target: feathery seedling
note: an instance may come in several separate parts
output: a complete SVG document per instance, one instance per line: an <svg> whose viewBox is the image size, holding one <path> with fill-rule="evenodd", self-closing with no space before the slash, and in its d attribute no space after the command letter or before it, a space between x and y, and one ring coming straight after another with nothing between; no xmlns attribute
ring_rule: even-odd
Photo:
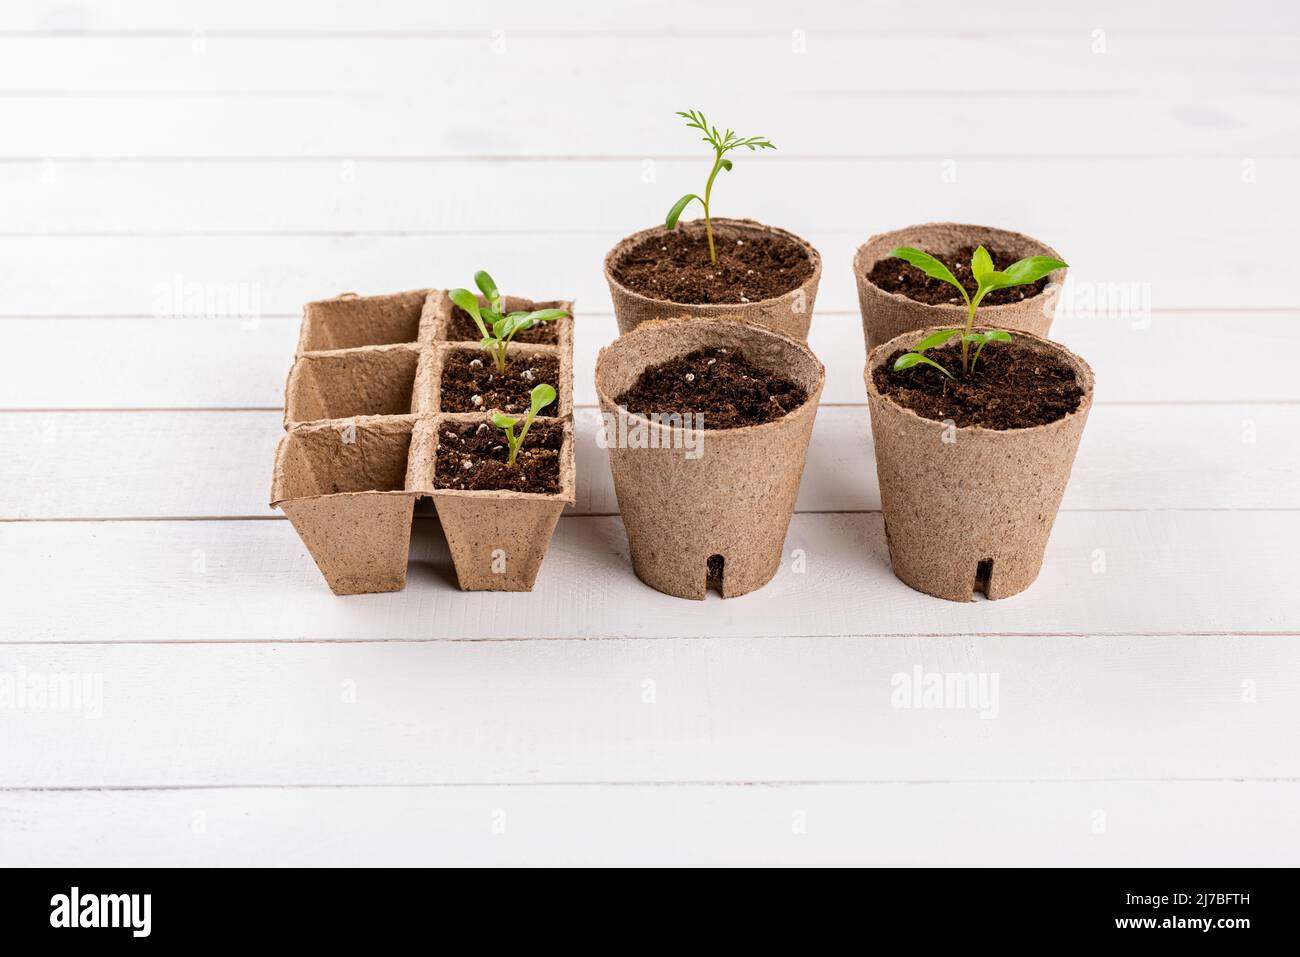
<svg viewBox="0 0 1300 957"><path fill-rule="evenodd" d="M740 137L728 128L720 135L716 126L710 126L701 112L692 111L677 111L677 115L687 120L686 125L704 133L703 139L714 149L715 160L707 181L703 197L692 193L681 197L668 212L665 223L668 230L674 230L684 209L692 200L698 200L703 207L706 224L706 232L711 263L716 264L717 260L711 224L710 203L712 187L719 172L724 169L730 171L733 167L732 160L725 158L725 154L742 146L752 150L777 148L765 137Z"/></svg>
<svg viewBox="0 0 1300 957"><path fill-rule="evenodd" d="M964 374L972 374L984 348L990 342L1011 342L1011 335L1004 330L997 329L981 332L972 332L977 308L985 296L992 291L1036 282L1055 270L1068 266L1064 261L1048 256L1031 256L1017 261L1002 271L996 270L989 252L981 245L976 249L971 262L972 273L978 285L973 297L941 261L920 250L910 247L897 247L887 255L902 259L934 278L939 279L957 288L967 306L968 318L964 329L941 330L925 338L897 360L893 368L899 371L922 363L938 369L950 378L955 378L946 367L924 355L925 351L942 345L958 334L962 336L962 368ZM976 345L973 357L968 356L971 345Z"/></svg>
<svg viewBox="0 0 1300 957"><path fill-rule="evenodd" d="M475 283L488 302L486 307L481 306L473 292L460 288L451 290L448 295L455 304L471 316L482 336L479 348L488 350L494 360L498 373L505 373L508 347L515 335L539 324L569 316L566 310L552 308L532 311L519 311L504 314L504 299L491 276L481 269L474 275Z"/></svg>
<svg viewBox="0 0 1300 957"><path fill-rule="evenodd" d="M544 383L535 386L530 395L530 410L523 422L517 438L514 431L518 421L513 417L500 412L493 416L493 421L496 426L504 431L509 451L507 465L511 467L515 466L517 455L537 414L556 399L556 389L549 384Z"/></svg>

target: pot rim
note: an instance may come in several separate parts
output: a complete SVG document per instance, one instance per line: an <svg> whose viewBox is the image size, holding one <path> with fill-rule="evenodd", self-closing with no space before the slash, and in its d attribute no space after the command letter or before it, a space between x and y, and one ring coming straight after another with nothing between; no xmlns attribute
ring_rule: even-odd
<svg viewBox="0 0 1300 957"><path fill-rule="evenodd" d="M992 429L981 426L954 426L960 433L971 434L1017 437L1037 430L1058 428L1078 416L1087 416L1094 394L1095 376L1087 362L1060 343L1027 332L1012 331L1013 339L1023 337L1040 344L1073 367L1077 377L1084 388L1084 394L1075 410L1053 421L1016 429ZM875 386L873 374L876 368L883 364L890 352L904 346L905 341L917 342L928 335L950 327L942 324L903 333L870 349L865 366L864 377L869 399L888 403L892 408L923 423L943 426L943 421L925 417L880 393ZM972 331L998 328L981 324L972 327Z"/></svg>
<svg viewBox="0 0 1300 957"><path fill-rule="evenodd" d="M631 337L649 334L661 329L688 323L698 327L702 323L726 324L729 329L740 329L746 334L770 337L781 341L788 347L811 358L819 371L815 387L809 389L804 402L781 417L761 424L720 428L691 429L681 430L692 433L740 435L778 427L809 410L815 414L825 382L825 366L806 344L769 328L735 319L703 317L647 320L602 348L597 355L594 378L599 403L603 412L607 406L616 409L623 408L604 390L600 373L607 352ZM644 420L652 429L664 430L670 427L650 420L644 415L624 410L628 418Z"/></svg>
<svg viewBox="0 0 1300 957"><path fill-rule="evenodd" d="M707 316L714 313L721 314L779 302L795 293L819 282L822 270L822 258L819 252L805 239L785 229L746 218L711 217L711 222L758 232L774 233L794 242L802 248L809 257L813 268L811 275L797 286L769 298L739 303L687 303L669 299L656 299L634 291L616 279L612 269L615 258L640 241L654 234L668 231L663 224L643 229L620 239L607 253L603 265L604 274L609 285L631 300L701 312ZM701 223L702 219L688 220L683 225Z"/></svg>
<svg viewBox="0 0 1300 957"><path fill-rule="evenodd" d="M1048 251L1046 254L1063 261L1063 257L1051 246L1029 235L1012 230L978 224L936 221L915 224L871 235L856 249L853 260L853 268L856 279L880 295L908 304L913 307L934 311L940 314L951 312L967 315L967 308L961 304L934 304L924 303L901 294L885 290L870 280L863 262L868 246L895 235L908 231L941 227L982 231L1029 242ZM1068 265L1052 272L1047 286L1034 296L1018 302L986 305L979 306L981 312L988 310L995 315L1004 310L1023 308L1026 303L1042 299L1063 286Z"/></svg>

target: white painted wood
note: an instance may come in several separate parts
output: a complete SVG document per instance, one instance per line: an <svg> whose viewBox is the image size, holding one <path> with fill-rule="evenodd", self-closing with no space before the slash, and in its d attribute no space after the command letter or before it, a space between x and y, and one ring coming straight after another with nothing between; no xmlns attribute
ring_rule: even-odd
<svg viewBox="0 0 1300 957"><path fill-rule="evenodd" d="M607 232L435 235L323 235L0 236L0 257L21 279L6 287L0 314L12 316L67 315L154 315L243 316L249 309L270 314L298 314L304 302L350 291L367 294L452 284L489 263L511 263L511 288L533 290L543 298L569 297L590 314L613 309L600 265L609 248L628 231L655 224L661 214L655 201L643 220ZM1139 297L1162 309L1247 309L1295 307L1300 305L1287 273L1262 267L1255 244L1230 238L1209 261L1190 255L1137 260L1119 244L1096 250L1096 257L1075 263L1071 298L1086 312L1089 300L1083 290L1138 284ZM873 231L903 224L870 222L845 230L807 229L787 221L821 252L826 268L816 304L818 310L853 312L858 304L851 268L853 252ZM69 263L76 263L79 282L67 282ZM1005 223L1034 233L1033 223Z"/></svg>
<svg viewBox="0 0 1300 957"><path fill-rule="evenodd" d="M695 155L690 131L682 129L677 158L629 158L477 161L257 160L223 163L197 161L73 162L42 160L0 163L0 198L7 212L1 231L8 234L275 233L511 233L561 230L602 232L612 239L660 220L675 196L698 187L708 170L707 154ZM1286 241L1275 209L1300 202L1300 158L1256 158L1253 182L1244 181L1241 157L1188 157L1031 160L1007 158L814 159L778 151L737 157L735 172L717 186L714 209L721 214L747 215L794 229L875 232L912 223L961 217L968 221L1016 225L1055 245L1079 269L1128 248L1115 242L1116 223L1142 217L1146 247L1178 251L1192 236L1204 236L1219 250L1253 239L1267 245ZM849 264L830 264L830 278L844 282ZM1197 263L1203 270L1216 268L1216 257ZM569 259L569 251L558 251L552 265ZM671 112L663 124L676 130Z"/></svg>
<svg viewBox="0 0 1300 957"><path fill-rule="evenodd" d="M332 596L289 523L283 521L0 523L0 576L8 593L0 641L304 639L404 640L641 637L760 637L868 634L986 634L1300 633L1293 584L1300 571L1300 512L1134 512L1065 512L1058 516L1039 581L1023 594L1000 602L949 603L925 596L896 581L889 569L880 514L797 514L791 523L783 567L763 590L725 602L713 596L701 603L667 597L638 582L631 570L623 527L616 517L561 518L533 594L462 593L454 587L449 555L435 521L416 521L407 589L401 593L343 598ZM807 571L792 573L790 555L802 549Z"/></svg>
<svg viewBox="0 0 1300 957"><path fill-rule="evenodd" d="M0 351L0 409L228 408L278 410L283 406L283 386L297 341L297 315L241 320L126 318L28 319L2 320L0 330L11 347ZM1295 376L1289 356L1300 344L1300 310L1291 313L1158 313L1147 319L1062 315L1053 326L1053 336L1087 359L1098 375L1097 405L1119 402L1300 402L1300 377ZM859 404L865 401L862 371L865 358L858 314L817 310L810 334L810 346L828 368L822 404ZM613 315L589 313L579 305L575 347L575 398L580 405L595 405L594 366L599 349L618 336ZM1219 344L1231 342L1250 362L1222 365Z"/></svg>
<svg viewBox="0 0 1300 957"><path fill-rule="evenodd" d="M45 412L0 414L0 445L9 453L0 463L0 519L107 518L267 517L271 463L282 428L279 412ZM1062 508L1069 509L1294 508L1282 490L1300 487L1300 440L1294 405L1110 405L1093 410ZM824 406L818 412L796 510L807 512L878 510L880 503L866 406ZM617 514L606 451L596 443L601 418L595 408L582 408L576 418L578 494L575 514Z"/></svg>
<svg viewBox="0 0 1300 957"><path fill-rule="evenodd" d="M1292 866L1300 849L1293 810L1300 794L1297 783L1219 782L1207 783L1093 782L1048 784L629 786L169 790L134 792L0 792L0 818L7 820L5 861L13 866L780 866L988 866Z"/></svg>
<svg viewBox="0 0 1300 957"><path fill-rule="evenodd" d="M167 0L95 4L18 0L0 6L0 333L0 409L65 410L0 413L0 517L179 519L263 514L265 521L0 522L0 674L88 671L105 679L103 717L25 707L0 711L0 844L6 864L716 863L1289 864L1297 860L1298 538L1294 279L1285 269L1285 214L1300 201L1300 8L1259 0L1167 8L1108 0L1077 6L1001 0L992 9L954 0L813 5L646 0L572 10L514 0L448 6L396 0ZM595 351L615 334L599 261L616 238L660 219L669 199L696 187L704 159L670 112L691 105L778 142L777 154L742 158L718 194L718 212L751 215L807 235L827 262L811 343L829 369L800 509L787 544L809 562L747 598L690 604L653 593L633 578L617 517L565 517L533 595L467 595L455 591L436 521L417 521L410 586L399 595L333 598L289 525L262 506L300 304L332 293L455 284L486 264L512 289L578 298L577 401L589 404ZM861 382L862 346L848 257L868 233L929 218L984 221L1037 234L1063 251L1077 283L1054 333L1097 369L1099 396L1040 582L1014 600L956 606L914 594L889 574L880 515L837 511L877 507ZM892 708L889 678L913 668L999 675L999 716ZM1093 316L1098 288L1133 282L1156 314ZM581 510L612 509L603 458L583 446ZM722 60L730 81L692 100ZM1031 135L986 118L1033 116Z"/></svg>
<svg viewBox="0 0 1300 957"><path fill-rule="evenodd" d="M1111 639L989 638L807 638L570 642L7 645L0 673L30 683L84 675L92 692L77 710L75 698L6 709L0 787L144 787L269 785L803 782L1288 779L1300 778L1300 644L1291 638L1140 637ZM947 707L911 707L905 691L949 675L972 675L985 696L933 698Z"/></svg>
<svg viewBox="0 0 1300 957"><path fill-rule="evenodd" d="M655 59L666 43L626 44L606 31L518 30L506 21L472 30L432 34L301 33L274 37L183 32L89 35L0 36L0 90L44 94L93 91L94 95L202 93L365 93L408 99L436 95L450 109L474 97L495 97L525 77L549 93L602 97L615 104L620 91L591 88L601 79L617 75L638 103L699 94L699 74L722 61L751 103L772 93L865 91L898 98L940 92L959 104L963 97L1013 91L1034 96L1101 94L1130 98L1154 94L1266 91L1300 50L1300 37L1280 32L1246 38L1180 31L1144 36L1140 43L1117 41L1096 52L1091 26L1044 35L1041 30L999 29L978 37L941 35L929 11L916 32L824 30L788 19L784 29L731 29L679 32L670 43L676 71L663 71ZM602 125L620 119L611 109L601 116ZM1189 60L1201 65L1195 72L1185 71ZM795 30L803 30L802 54ZM923 59L927 70L913 69Z"/></svg>
<svg viewBox="0 0 1300 957"><path fill-rule="evenodd" d="M408 0L377 0L361 8L346 0L282 0L271 6L259 0L203 0L182 4L167 0L133 0L129 3L71 6L58 0L12 0L0 14L0 30L60 32L101 32L164 31L187 35L199 25L213 32L285 33L289 35L418 31L438 35L459 32L483 33L493 25L561 35L595 32L673 42L681 35L722 32L729 35L788 29L794 19L819 31L962 36L976 42L990 33L988 13L957 0L936 0L922 17L906 0L883 0L867 5L838 3L794 11L780 4L726 0L702 6L689 0L638 0L583 9L580 17L564 16L523 0L483 0L477 4L453 6L413 3ZM1087 33L1098 23L1107 23L1122 36L1135 31L1142 39L1171 33L1231 37L1293 32L1299 21L1294 9L1265 0L1243 0L1229 8L1218 5L1196 5L1196 16L1181 17L1172 25L1167 7L1129 4L1126 0L1095 0L1085 8L1063 5L1045 7L1030 0L1005 0L997 31L1036 37L1063 32Z"/></svg>

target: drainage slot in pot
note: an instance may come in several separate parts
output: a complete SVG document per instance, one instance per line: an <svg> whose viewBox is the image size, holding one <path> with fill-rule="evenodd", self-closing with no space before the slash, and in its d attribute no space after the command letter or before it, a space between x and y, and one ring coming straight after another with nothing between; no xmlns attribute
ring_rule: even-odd
<svg viewBox="0 0 1300 957"><path fill-rule="evenodd" d="M718 553L709 557L706 562L706 590L711 589L715 590L719 595L723 595L724 557Z"/></svg>
<svg viewBox="0 0 1300 957"><path fill-rule="evenodd" d="M993 559L985 559L978 562L973 589L973 593L983 594L987 598L991 578L993 563Z"/></svg>

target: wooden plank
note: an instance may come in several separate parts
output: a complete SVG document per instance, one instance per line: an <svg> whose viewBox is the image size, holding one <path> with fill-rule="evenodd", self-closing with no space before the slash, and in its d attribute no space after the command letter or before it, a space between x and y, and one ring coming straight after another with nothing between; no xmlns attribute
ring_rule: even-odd
<svg viewBox="0 0 1300 957"><path fill-rule="evenodd" d="M208 0L180 5L164 0L134 0L129 4L71 6L54 0L13 0L0 11L0 30L110 33L164 31L188 36L198 25L213 32L286 33L290 35L325 33L423 32L438 35L456 32L486 33L493 27L561 34L733 35L789 29L795 21L819 33L846 31L982 37L990 31L987 15L958 0L936 0L923 18L904 0L882 0L869 6L840 4L800 10L798 19L781 3L728 0L703 6L688 0L630 0L615 7L593 7L571 17L519 0L489 0L458 7L433 6L401 0L378 0L360 8L347 0L282 0L271 6L257 0ZM998 32L1036 36L1063 32L1087 37L1097 23L1107 23L1120 36L1134 32L1166 35L1173 31L1167 10L1115 0L1096 0L1083 10L1064 5L1049 8L1026 0L1010 0ZM1295 9L1262 0L1245 0L1228 8L1211 5L1176 23L1176 32L1226 37L1293 31L1298 24Z"/></svg>
<svg viewBox="0 0 1300 957"><path fill-rule="evenodd" d="M202 234L170 236L0 236L0 257L20 280L7 285L0 301L0 315L176 315L218 317L247 314L296 315L304 302L348 291L371 294L428 286L453 285L488 263L509 263L510 288L534 290L546 298L573 298L586 313L613 310L600 263L621 234L642 221L610 232L323 236ZM1088 290L1137 287L1136 304L1165 309L1236 309L1297 308L1297 294L1284 273L1262 270L1257 249L1249 241L1228 239L1211 262L1189 255L1171 255L1135 262L1127 246L1115 243L1085 261L1075 258L1065 306L1088 312ZM824 256L824 275L816 305L819 310L853 312L858 304L850 265L854 251L872 230L894 224L874 224L846 231L799 230ZM76 263L79 282L68 282L68 263Z"/></svg>
<svg viewBox="0 0 1300 957"><path fill-rule="evenodd" d="M298 316L264 317L256 321L161 318L54 318L5 320L0 326L10 347L0 351L0 409L253 408L276 410L283 405L283 386L297 340ZM1063 314L1054 325L1054 336L1088 360L1098 375L1097 405L1119 402L1220 402L1267 403L1300 401L1300 377L1294 376L1289 356L1300 344L1300 312L1292 313L1156 313L1148 320ZM865 360L858 314L818 310L811 329L810 346L828 368L822 404L857 404L866 401L861 371ZM594 366L599 349L618 336L613 315L589 313L579 305L575 355L575 393L578 404L595 405ZM1206 344L1224 342L1252 358L1249 363L1223 364L1220 351Z"/></svg>
<svg viewBox="0 0 1300 957"><path fill-rule="evenodd" d="M1300 784L1247 782L1173 783L1102 782L1045 784L690 786L628 786L168 790L132 792L0 791L0 815L6 822L6 861L12 866L791 866L1180 866L1184 867L1291 866L1300 847L1293 812Z"/></svg>
<svg viewBox="0 0 1300 957"><path fill-rule="evenodd" d="M620 73L626 84L556 77L569 63L519 62L511 84L486 89L460 124L429 121L455 101L455 91L414 89L405 98L339 93L176 94L60 95L13 94L0 99L0 124L23 133L0 141L0 158L187 157L270 157L311 158L534 156L690 156L683 130L668 120L687 92L662 94L659 89L665 46L654 46L655 69L641 74ZM732 93L711 109L735 126L768 125L764 132L797 156L960 157L980 156L1077 157L1194 155L1228 157L1295 156L1294 129L1300 110L1293 96L1215 90L1187 106L1181 94L1040 96L1007 90L972 99L946 95L929 98L889 95L826 96L824 91L775 88L763 92L763 116L781 117L779 125L760 124L750 96ZM1004 129L984 121L987 112L1034 116L1034 134L1009 145ZM868 103L872 122L845 122L863 112ZM916 124L917 109L924 109L928 123ZM626 110L627 102L645 103L646 109ZM908 129L906 137L881 132Z"/></svg>
<svg viewBox="0 0 1300 957"><path fill-rule="evenodd" d="M622 524L614 517L562 518L532 594L460 593L453 585L450 561L436 521L416 521L407 589L402 593L341 599L331 595L289 523L283 521L7 523L0 525L0 575L8 594L0 641L241 640L329 639L400 640L648 637L753 637L882 634L997 634L1300 633L1293 597L1300 566L1300 512L1064 512L1058 517L1039 582L1022 595L1000 602L951 603L927 597L904 586L890 574L880 514L800 514L791 521L783 567L765 588L715 608L662 595L641 584L631 572ZM795 550L802 550L801 572L790 559Z"/></svg>
<svg viewBox="0 0 1300 957"><path fill-rule="evenodd" d="M610 239L656 221L675 196L698 187L707 159L647 159L376 162L363 160L207 162L14 162L0 164L0 199L6 210L4 233L352 233L488 233L579 230L607 232ZM913 222L953 219L1020 226L1054 244L1079 267L1106 256L1116 244L1113 217L1131 217L1135 209L1161 209L1144 224L1147 259L1187 257L1212 240L1216 251L1253 238L1264 245L1286 242L1275 210L1300 204L1300 159L1257 159L1245 167L1242 157L1086 160L952 159L791 159L782 151L738 159L736 175L719 185L715 208L800 229L873 232ZM572 197L559 217L553 204L537 197ZM832 265L829 277L843 279L848 266ZM267 220L267 196L273 196L274 219Z"/></svg>
<svg viewBox="0 0 1300 957"><path fill-rule="evenodd" d="M1031 44L1016 30L941 36L938 31L877 33L839 29L808 32L807 24L782 23L783 29L695 32L689 29L625 38L613 44L605 31L564 31L562 11L546 31L521 31L501 23L495 40L489 27L440 35L387 33L344 34L194 35L192 27L170 34L0 36L0 91L44 94L92 91L96 94L203 92L358 92L410 97L435 90L451 108L482 96L493 97L525 76L551 89L613 99L616 94L599 89L599 81L615 74L637 90L653 88L659 100L693 95L701 72L721 61L748 93L763 95L775 90L852 90L906 96L938 92L957 97L1014 90L1036 95L1091 92L1130 96L1154 92L1215 93L1265 89L1294 69L1300 38L1283 32L1243 37L1168 31L1144 37L1140 45L1117 38L1098 53L1091 32L1098 27L1036 36ZM679 69L665 73L654 58L671 55ZM803 54L794 30L803 28ZM922 59L927 70L912 69Z"/></svg>
<svg viewBox="0 0 1300 957"><path fill-rule="evenodd" d="M0 519L267 517L270 465L282 428L279 412L47 412L0 414L0 443L9 453L0 465ZM1063 505L1065 509L1294 508L1290 490L1300 486L1300 437L1294 428L1296 410L1290 405L1172 406L1109 406L1094 409ZM823 406L817 416L797 509L806 512L879 510L880 505L867 408L860 406ZM575 514L614 514L618 511L605 452L595 441L601 423L597 409L582 408L576 416L578 487Z"/></svg>
<svg viewBox="0 0 1300 957"><path fill-rule="evenodd" d="M51 694L35 705L9 694L0 787L198 787L211 786L796 782L1294 779L1300 778L1300 645L1291 638L1140 637L1107 639L967 638L945 642L918 638L806 638L569 642L179 644L7 646L1 671L28 688L78 681L90 692L79 699ZM980 691L963 697L955 690L920 701L920 689L952 679Z"/></svg>

